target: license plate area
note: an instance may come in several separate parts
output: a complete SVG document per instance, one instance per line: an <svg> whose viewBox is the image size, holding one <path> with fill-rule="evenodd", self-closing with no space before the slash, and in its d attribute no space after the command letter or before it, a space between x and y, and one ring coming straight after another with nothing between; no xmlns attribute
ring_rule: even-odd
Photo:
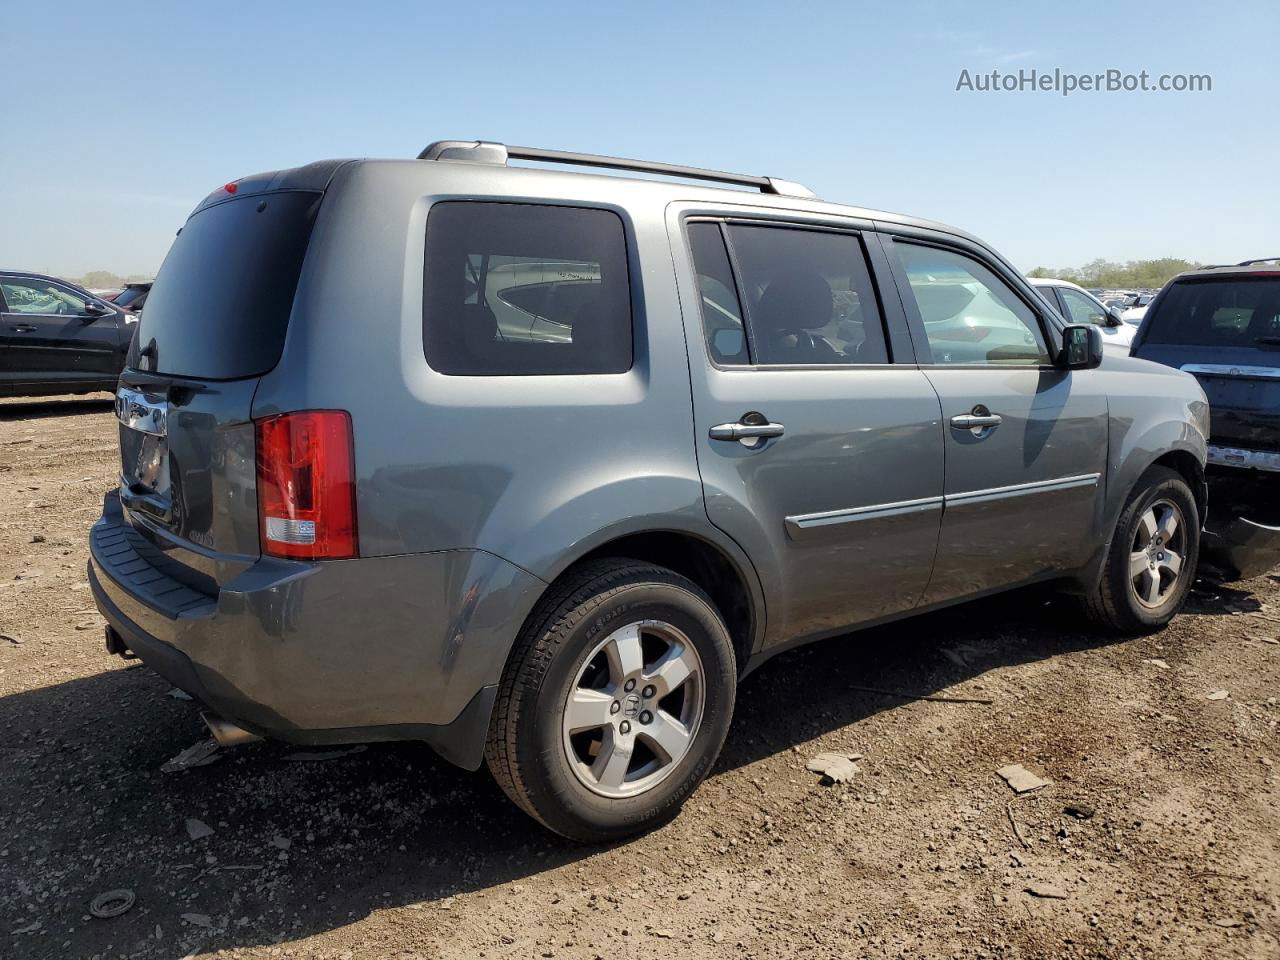
<svg viewBox="0 0 1280 960"><path fill-rule="evenodd" d="M116 395L115 407L120 426L121 473L122 500L129 509L142 510L166 522L171 518L171 496L167 426L168 403L164 395L152 394L121 386Z"/></svg>

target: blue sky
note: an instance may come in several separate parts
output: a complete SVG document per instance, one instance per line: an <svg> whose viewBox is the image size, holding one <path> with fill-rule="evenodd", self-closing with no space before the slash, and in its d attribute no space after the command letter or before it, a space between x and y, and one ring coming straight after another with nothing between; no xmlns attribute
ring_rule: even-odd
<svg viewBox="0 0 1280 960"><path fill-rule="evenodd" d="M476 137L768 174L806 183L827 199L937 218L977 232L1025 269L1169 255L1216 262L1280 253L1280 122L1280 3L1268 2L1002 3L885 2L801 3L403 3L94 3L3 0L6 139L0 158L0 264L74 275L91 269L154 272L190 208L212 187L244 174L335 156L412 156L431 139ZM1081 74L1105 70L1211 74L1210 93L957 93L959 73L1056 67Z"/></svg>

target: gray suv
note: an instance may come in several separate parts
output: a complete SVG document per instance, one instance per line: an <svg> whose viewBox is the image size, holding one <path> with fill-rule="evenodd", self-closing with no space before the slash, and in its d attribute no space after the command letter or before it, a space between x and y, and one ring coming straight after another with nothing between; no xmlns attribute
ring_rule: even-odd
<svg viewBox="0 0 1280 960"><path fill-rule="evenodd" d="M117 396L123 476L91 534L90 580L114 652L131 652L214 711L210 725L225 742L261 735L304 744L418 738L461 767L487 765L514 802L552 830L587 842L622 837L668 820L711 769L729 729L738 679L791 646L1033 582L1055 581L1107 628L1132 634L1162 627L1182 605L1197 562L1209 408L1195 378L1165 366L1103 353L1096 327L1065 325L1009 263L977 239L938 223L822 202L788 181L613 158L454 140L433 144L416 160L337 160L241 179L216 190L196 208L169 252L142 316ZM677 182L509 166L509 158L681 177Z"/></svg>

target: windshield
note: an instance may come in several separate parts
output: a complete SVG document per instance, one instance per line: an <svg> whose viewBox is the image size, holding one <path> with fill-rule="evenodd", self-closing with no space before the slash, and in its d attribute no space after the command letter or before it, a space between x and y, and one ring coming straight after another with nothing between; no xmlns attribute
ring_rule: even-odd
<svg viewBox="0 0 1280 960"><path fill-rule="evenodd" d="M302 264L321 194L308 191L286 191L246 196L218 203L194 214L179 233L146 300L135 343L148 371L208 379L236 379L265 374L280 358Z"/></svg>
<svg viewBox="0 0 1280 960"><path fill-rule="evenodd" d="M1180 281L1171 287L1148 322L1147 342L1151 343L1238 347L1280 346L1280 277L1266 276Z"/></svg>

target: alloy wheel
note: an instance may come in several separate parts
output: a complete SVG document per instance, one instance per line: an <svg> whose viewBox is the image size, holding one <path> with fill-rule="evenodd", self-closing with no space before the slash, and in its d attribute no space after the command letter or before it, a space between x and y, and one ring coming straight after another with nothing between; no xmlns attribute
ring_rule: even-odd
<svg viewBox="0 0 1280 960"><path fill-rule="evenodd" d="M586 658L569 693L562 715L563 744L570 765L581 784L597 795L613 799L636 796L658 785L679 765L694 741L705 705L705 684L701 660L689 638L672 624L655 620L643 620L615 629L597 644Z"/></svg>
<svg viewBox="0 0 1280 960"><path fill-rule="evenodd" d="M1161 607L1177 589L1183 575L1186 540L1186 522L1181 508L1169 499L1160 499L1148 507L1139 518L1130 551L1129 573L1130 585L1138 602L1148 609Z"/></svg>

